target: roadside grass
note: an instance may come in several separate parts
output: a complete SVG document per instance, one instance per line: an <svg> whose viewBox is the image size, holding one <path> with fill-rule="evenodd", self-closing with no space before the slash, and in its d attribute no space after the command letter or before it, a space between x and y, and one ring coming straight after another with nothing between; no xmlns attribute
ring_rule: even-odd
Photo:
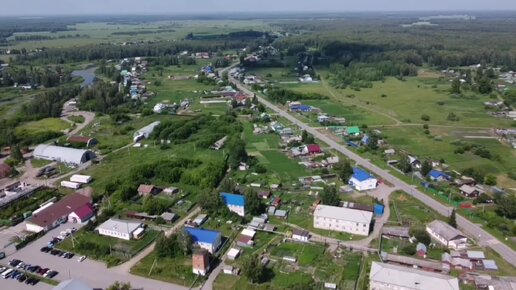
<svg viewBox="0 0 516 290"><path fill-rule="evenodd" d="M25 123L15 128L15 133L18 135L34 135L39 133L51 131L52 132L61 132L71 128L70 124L65 121L58 118L47 118L36 121L33 121Z"/></svg>
<svg viewBox="0 0 516 290"><path fill-rule="evenodd" d="M98 234L94 232L88 231L81 229L71 237L67 238L62 243L58 244L57 248L67 251L76 253L80 255L84 255L90 258L106 262L108 267L117 265L128 260L148 246L154 241L159 233L158 231L147 229L146 233L141 239L128 241L112 237L104 236Z"/></svg>
<svg viewBox="0 0 516 290"><path fill-rule="evenodd" d="M31 159L30 161L32 166L35 168L40 168L45 166L53 162L49 160L37 159Z"/></svg>
<svg viewBox="0 0 516 290"><path fill-rule="evenodd" d="M68 116L67 119L75 123L84 123L85 119L83 116L77 115L70 115L72 116Z"/></svg>
<svg viewBox="0 0 516 290"><path fill-rule="evenodd" d="M192 271L192 259L190 256L186 257L168 258L161 258L156 255L154 251L145 257L132 267L130 272L133 274L144 277L181 285L191 287L197 276Z"/></svg>

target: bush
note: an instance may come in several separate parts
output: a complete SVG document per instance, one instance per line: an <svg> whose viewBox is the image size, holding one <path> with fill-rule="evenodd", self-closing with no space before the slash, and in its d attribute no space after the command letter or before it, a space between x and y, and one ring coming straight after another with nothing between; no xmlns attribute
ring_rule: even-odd
<svg viewBox="0 0 516 290"><path fill-rule="evenodd" d="M406 255L411 256L415 255L417 251L416 250L416 244L414 243L415 244L410 244L406 246L401 249L401 252Z"/></svg>
<svg viewBox="0 0 516 290"><path fill-rule="evenodd" d="M426 121L430 121L430 116L429 116L425 114L421 115L421 120Z"/></svg>

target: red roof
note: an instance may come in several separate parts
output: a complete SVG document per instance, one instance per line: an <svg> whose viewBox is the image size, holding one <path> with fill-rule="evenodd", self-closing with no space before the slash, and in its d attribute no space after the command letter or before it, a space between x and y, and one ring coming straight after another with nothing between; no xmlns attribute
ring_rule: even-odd
<svg viewBox="0 0 516 290"><path fill-rule="evenodd" d="M138 187L138 190L136 190L140 193L151 194L154 192L155 188L156 187L152 185L148 185L142 184Z"/></svg>
<svg viewBox="0 0 516 290"><path fill-rule="evenodd" d="M67 139L69 142L78 143L83 143L88 144L93 138L81 136L72 136Z"/></svg>
<svg viewBox="0 0 516 290"><path fill-rule="evenodd" d="M250 245L254 243L251 237L243 235L240 235L238 239L238 242L245 244L246 244Z"/></svg>
<svg viewBox="0 0 516 290"><path fill-rule="evenodd" d="M71 213L74 212L82 207L87 204L91 204L92 200L91 198L78 193L74 193L65 197L54 204L44 209L38 213L32 216L29 220L32 223L44 228L51 226L58 220L67 216Z"/></svg>
<svg viewBox="0 0 516 290"><path fill-rule="evenodd" d="M321 149L319 145L315 144L309 144L308 146L307 144L308 153L321 153Z"/></svg>
<svg viewBox="0 0 516 290"><path fill-rule="evenodd" d="M0 178L6 177L10 175L12 170L12 168L8 165L4 163L0 163Z"/></svg>
<svg viewBox="0 0 516 290"><path fill-rule="evenodd" d="M76 210L74 212L79 218L82 222L83 221L93 216L94 210L93 206L89 203L80 207Z"/></svg>

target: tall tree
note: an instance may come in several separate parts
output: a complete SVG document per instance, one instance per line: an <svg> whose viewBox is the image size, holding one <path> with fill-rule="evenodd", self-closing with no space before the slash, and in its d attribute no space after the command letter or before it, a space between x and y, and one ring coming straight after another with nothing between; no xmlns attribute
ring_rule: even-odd
<svg viewBox="0 0 516 290"><path fill-rule="evenodd" d="M347 182L353 174L353 169L351 165L348 160L344 161L342 160L333 166L337 174L341 180L347 183Z"/></svg>
<svg viewBox="0 0 516 290"><path fill-rule="evenodd" d="M430 161L426 160L424 160L421 167L421 175L423 176L427 176L430 171L432 170L432 166Z"/></svg>
<svg viewBox="0 0 516 290"><path fill-rule="evenodd" d="M252 255L250 256L249 256L245 259L244 260L242 264L242 272L245 277L252 283L257 283L261 282L262 278L263 278L265 269L264 267L259 260L258 256L256 255Z"/></svg>
<svg viewBox="0 0 516 290"><path fill-rule="evenodd" d="M457 228L456 214L455 209L453 209L449 217L448 222L449 225L455 228Z"/></svg>
<svg viewBox="0 0 516 290"><path fill-rule="evenodd" d="M178 234L178 238L177 236L179 246L184 256L190 255L192 253L193 241L192 237L188 232L184 231L180 231Z"/></svg>
<svg viewBox="0 0 516 290"><path fill-rule="evenodd" d="M249 215L258 215L264 212L265 209L263 204L262 204L258 198L257 193L252 189L248 189L245 193L246 205L245 203L246 211Z"/></svg>
<svg viewBox="0 0 516 290"><path fill-rule="evenodd" d="M320 194L321 203L325 205L328 205L335 206L339 205L340 200L337 194L336 188L333 186L325 186L323 191Z"/></svg>
<svg viewBox="0 0 516 290"><path fill-rule="evenodd" d="M240 162L246 162L248 157L245 146L247 146L246 145L244 141L237 137L234 137L229 140L228 139L227 146L229 153L229 157L228 161L231 168L236 168L239 166Z"/></svg>
<svg viewBox="0 0 516 290"><path fill-rule="evenodd" d="M451 90L450 90L452 94L460 94L461 92L461 87L460 80L457 78L453 80L451 84Z"/></svg>

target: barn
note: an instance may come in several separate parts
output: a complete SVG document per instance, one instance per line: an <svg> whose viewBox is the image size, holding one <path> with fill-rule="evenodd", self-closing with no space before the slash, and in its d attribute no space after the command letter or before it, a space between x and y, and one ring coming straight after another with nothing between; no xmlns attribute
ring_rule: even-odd
<svg viewBox="0 0 516 290"><path fill-rule="evenodd" d="M51 145L44 144L40 144L34 149L33 156L36 159L41 159L59 162L72 164L79 165L95 158L96 156L92 151Z"/></svg>

